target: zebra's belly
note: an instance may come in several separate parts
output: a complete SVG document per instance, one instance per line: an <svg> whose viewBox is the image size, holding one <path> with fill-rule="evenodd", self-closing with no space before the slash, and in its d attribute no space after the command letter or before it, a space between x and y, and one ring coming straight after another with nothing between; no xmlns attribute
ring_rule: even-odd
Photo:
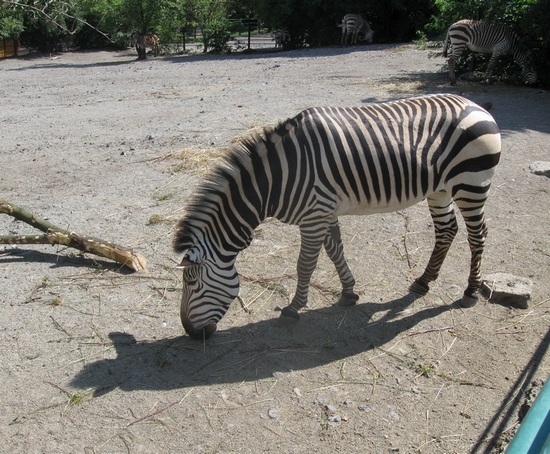
<svg viewBox="0 0 550 454"><path fill-rule="evenodd" d="M394 212L415 205L420 202L426 197L420 196L418 197L413 197L406 199L398 200L397 198L393 198L388 201L357 203L352 203L346 200L341 200L336 210L336 216L355 215L365 215Z"/></svg>
<svg viewBox="0 0 550 454"><path fill-rule="evenodd" d="M467 46L471 51L482 53L493 53L494 47L489 48L487 47L478 46L470 43L468 43Z"/></svg>

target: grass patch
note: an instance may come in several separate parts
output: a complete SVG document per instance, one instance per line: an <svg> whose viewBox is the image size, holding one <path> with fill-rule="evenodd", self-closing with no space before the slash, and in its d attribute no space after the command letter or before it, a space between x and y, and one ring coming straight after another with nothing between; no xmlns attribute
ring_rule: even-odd
<svg viewBox="0 0 550 454"><path fill-rule="evenodd" d="M158 201L164 201L168 200L173 197L173 193L169 193L165 194L155 195L154 198Z"/></svg>
<svg viewBox="0 0 550 454"><path fill-rule="evenodd" d="M87 398L89 394L88 392L76 392L71 395L69 399L69 403L75 405L81 405Z"/></svg>
<svg viewBox="0 0 550 454"><path fill-rule="evenodd" d="M154 215L151 215L148 221L148 224L151 225L155 225L157 224L171 222L166 216L161 215L157 214L152 214Z"/></svg>

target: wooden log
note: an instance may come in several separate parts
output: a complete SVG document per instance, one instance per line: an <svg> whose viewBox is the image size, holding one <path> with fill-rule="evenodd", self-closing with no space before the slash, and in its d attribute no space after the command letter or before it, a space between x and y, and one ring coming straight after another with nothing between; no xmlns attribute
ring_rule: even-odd
<svg viewBox="0 0 550 454"><path fill-rule="evenodd" d="M139 271L146 268L146 258L140 254L136 254L126 248L92 237L79 235L75 233L60 228L20 207L6 201L0 199L0 213L7 214L38 229L45 233L42 235L10 235L0 236L0 244L59 244L78 249L82 251L111 259L135 271Z"/></svg>

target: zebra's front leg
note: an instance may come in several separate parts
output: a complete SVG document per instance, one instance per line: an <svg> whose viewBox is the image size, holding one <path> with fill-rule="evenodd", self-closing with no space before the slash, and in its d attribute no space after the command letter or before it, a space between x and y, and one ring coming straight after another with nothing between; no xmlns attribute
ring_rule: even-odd
<svg viewBox="0 0 550 454"><path fill-rule="evenodd" d="M428 198L429 209L433 220L435 233L435 245L424 273L418 278L417 278L409 288L411 292L422 296L428 293L429 289L429 283L437 279L443 262L458 230L458 227L452 203L452 199L449 193L445 191L441 191Z"/></svg>
<svg viewBox="0 0 550 454"><path fill-rule="evenodd" d="M330 225L324 241L324 246L327 254L335 266L339 276L342 286L342 292L337 304L341 306L350 306L355 305L360 296L354 292L355 280L349 268L344 255L344 251L339 224L336 218Z"/></svg>
<svg viewBox="0 0 550 454"><path fill-rule="evenodd" d="M279 321L284 324L296 323L299 319L298 311L302 308L306 306L310 284L311 277L317 265L319 255L328 228L327 223L318 220L316 224L309 224L306 226L300 226L301 243L297 267L298 280L295 294L290 304L286 307L282 309Z"/></svg>

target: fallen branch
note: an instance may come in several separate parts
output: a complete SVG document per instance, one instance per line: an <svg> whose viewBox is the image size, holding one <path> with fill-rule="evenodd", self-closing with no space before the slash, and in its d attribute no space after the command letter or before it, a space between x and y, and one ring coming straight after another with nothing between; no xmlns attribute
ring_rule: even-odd
<svg viewBox="0 0 550 454"><path fill-rule="evenodd" d="M95 238L80 235L60 228L39 217L36 216L22 208L1 199L0 200L0 213L7 214L38 229L45 233L42 235L10 235L0 236L0 244L50 244L54 245L59 244L78 249L82 251L111 259L135 271L139 271L146 268L146 260L144 256L134 253L130 250Z"/></svg>

